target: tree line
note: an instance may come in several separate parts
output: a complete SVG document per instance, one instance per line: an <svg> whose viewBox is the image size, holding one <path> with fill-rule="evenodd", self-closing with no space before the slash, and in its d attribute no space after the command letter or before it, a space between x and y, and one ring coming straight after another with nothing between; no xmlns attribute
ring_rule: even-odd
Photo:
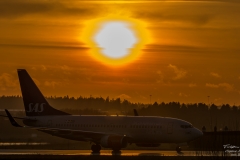
<svg viewBox="0 0 240 160"><path fill-rule="evenodd" d="M227 126L231 130L240 130L240 106L225 104L218 106L214 104L209 105L204 103L195 103L187 104L178 102L158 103L156 102L152 104L133 103L125 99L115 98L110 99L109 97L104 98L102 97L83 97L81 96L76 98L67 96L61 97L52 96L50 97L46 97L48 102L55 108L60 109L69 113L74 114L92 114L96 115L103 114L116 114L133 115L133 109L137 109L140 116L155 116L170 117L179 118L191 122L195 126L199 128L206 127L207 131L212 131L215 126L220 130ZM6 96L2 95L4 96L0 96L0 109L13 109L22 110L24 109L22 97L20 96Z"/></svg>

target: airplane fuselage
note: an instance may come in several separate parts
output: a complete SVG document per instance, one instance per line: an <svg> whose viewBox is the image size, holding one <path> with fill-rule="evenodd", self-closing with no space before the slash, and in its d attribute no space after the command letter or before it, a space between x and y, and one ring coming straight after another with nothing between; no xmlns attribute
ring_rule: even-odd
<svg viewBox="0 0 240 160"><path fill-rule="evenodd" d="M99 132L118 135L123 136L131 137L131 143L181 143L188 142L198 137L201 132L197 129L193 127L190 123L179 119L174 118L162 117L158 117L150 116L152 117L142 116L101 116L71 115L67 115L65 116L39 116L31 117L31 119L36 119L36 121L32 121L24 120L24 123L29 126L40 127L59 128L63 129L76 130L88 131L93 132ZM65 138L77 140L88 140L87 137L75 135L58 133L57 132L53 135Z"/></svg>

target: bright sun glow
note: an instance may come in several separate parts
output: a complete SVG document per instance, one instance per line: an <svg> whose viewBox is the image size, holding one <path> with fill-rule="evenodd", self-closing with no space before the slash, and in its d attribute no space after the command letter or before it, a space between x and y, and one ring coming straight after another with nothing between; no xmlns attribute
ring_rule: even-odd
<svg viewBox="0 0 240 160"><path fill-rule="evenodd" d="M137 42L137 38L135 37L134 32L130 29L128 27L126 23L118 22L109 22L105 24L104 24L100 30L96 35L94 38L97 43L102 49L103 54L111 58L121 58L125 56L129 53L129 49L133 47L133 45Z"/></svg>
<svg viewBox="0 0 240 160"><path fill-rule="evenodd" d="M149 44L150 37L148 32L146 28L146 24L144 22L130 18L115 16L111 16L109 17L101 18L88 21L85 23L85 27L81 33L81 41L85 43L89 49L89 53L93 58L102 63L106 65L113 66L121 66L134 61L138 59L142 53L141 50L147 42Z"/></svg>

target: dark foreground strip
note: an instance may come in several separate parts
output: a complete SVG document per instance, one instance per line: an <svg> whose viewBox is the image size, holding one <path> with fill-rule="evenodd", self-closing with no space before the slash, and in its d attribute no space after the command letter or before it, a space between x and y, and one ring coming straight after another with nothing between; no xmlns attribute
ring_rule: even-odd
<svg viewBox="0 0 240 160"><path fill-rule="evenodd" d="M220 157L214 156L215 157L209 156L164 156L105 156L95 155L91 156L73 155L0 155L0 160L240 160L240 157L226 157L218 156Z"/></svg>

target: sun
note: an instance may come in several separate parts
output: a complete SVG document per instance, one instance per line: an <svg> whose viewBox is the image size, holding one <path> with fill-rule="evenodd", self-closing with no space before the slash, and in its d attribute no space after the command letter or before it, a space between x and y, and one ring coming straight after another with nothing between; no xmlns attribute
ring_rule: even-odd
<svg viewBox="0 0 240 160"><path fill-rule="evenodd" d="M83 41L90 48L89 53L91 57L100 62L106 65L113 66L120 66L125 65L138 59L142 54L141 50L145 44L149 43L150 39L149 33L146 28L147 27L146 23L130 18L114 16L109 17L101 18L88 21L85 23L85 27L82 31L81 37L81 41Z"/></svg>
<svg viewBox="0 0 240 160"><path fill-rule="evenodd" d="M116 59L121 58L128 55L129 53L129 49L132 48L137 41L137 37L136 37L134 32L129 28L128 29L127 23L115 21L116 22L109 22L105 23L99 31L94 37L95 42L97 43L100 48L102 48L101 51L103 54L111 58Z"/></svg>

